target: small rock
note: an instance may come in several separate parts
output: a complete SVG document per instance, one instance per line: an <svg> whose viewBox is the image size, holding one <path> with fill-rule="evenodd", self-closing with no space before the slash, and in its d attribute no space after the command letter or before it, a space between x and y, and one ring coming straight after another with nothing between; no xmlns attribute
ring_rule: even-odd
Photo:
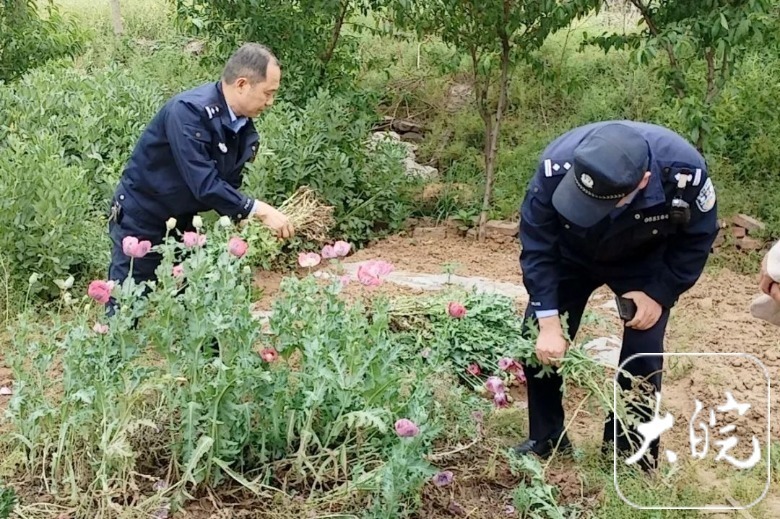
<svg viewBox="0 0 780 519"><path fill-rule="evenodd" d="M738 214L731 219L732 223L747 230L747 232L759 230L763 229L767 226L764 223L754 218L744 214Z"/></svg>
<svg viewBox="0 0 780 519"><path fill-rule="evenodd" d="M776 350L767 350L764 355L765 359L772 362L777 361L780 356Z"/></svg>
<svg viewBox="0 0 780 519"><path fill-rule="evenodd" d="M732 236L735 238L740 239L745 237L747 233L746 229L742 227L732 227L731 230Z"/></svg>
<svg viewBox="0 0 780 519"><path fill-rule="evenodd" d="M762 249L763 245L761 241L755 239L755 238L746 237L739 240L737 245L740 249L748 251L757 251Z"/></svg>
<svg viewBox="0 0 780 519"><path fill-rule="evenodd" d="M408 142L422 142L424 139L423 135L419 133L415 132L407 132L407 133L402 134L401 139Z"/></svg>
<svg viewBox="0 0 780 519"><path fill-rule="evenodd" d="M400 119L395 119L392 123L393 129L400 133L408 133L421 131L422 127L418 124L414 122L408 120Z"/></svg>
<svg viewBox="0 0 780 519"><path fill-rule="evenodd" d="M698 305L701 309L708 310L713 308L713 302L712 298L703 298L698 301Z"/></svg>
<svg viewBox="0 0 780 519"><path fill-rule="evenodd" d="M509 222L503 221L491 220L486 223L486 233L492 235L498 235L516 237L519 231L519 222Z"/></svg>
<svg viewBox="0 0 780 519"><path fill-rule="evenodd" d="M190 42L184 47L184 51L191 54L195 55L199 55L203 53L205 47L204 43L200 41L195 40Z"/></svg>
<svg viewBox="0 0 780 519"><path fill-rule="evenodd" d="M4 387L0 387L0 396L9 396L13 395L13 391L8 387L6 386L2 386Z"/></svg>
<svg viewBox="0 0 780 519"><path fill-rule="evenodd" d="M439 239L444 240L447 236L447 228L442 226L443 227L416 227L414 230L413 237L421 239Z"/></svg>
<svg viewBox="0 0 780 519"><path fill-rule="evenodd" d="M437 177L439 173L437 169L433 167L418 164L414 159L407 157L403 162L407 176L418 177L429 180Z"/></svg>

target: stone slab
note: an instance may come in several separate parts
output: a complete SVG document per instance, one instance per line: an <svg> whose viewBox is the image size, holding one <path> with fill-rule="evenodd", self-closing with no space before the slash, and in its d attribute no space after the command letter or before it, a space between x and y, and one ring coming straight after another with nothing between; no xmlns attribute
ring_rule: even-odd
<svg viewBox="0 0 780 519"><path fill-rule="evenodd" d="M528 298L528 293L522 285L498 281L488 278L441 274L418 273L403 271L395 271L384 277L384 280L397 285L429 291L434 290L443 290L455 285L465 288L469 290L474 289L479 293L494 293L513 298ZM363 262L345 264L344 268L347 273L354 276Z"/></svg>
<svg viewBox="0 0 780 519"><path fill-rule="evenodd" d="M594 339L583 345L584 349L598 360L614 368L619 366L620 351L622 346L622 341L614 335L609 337L601 337Z"/></svg>

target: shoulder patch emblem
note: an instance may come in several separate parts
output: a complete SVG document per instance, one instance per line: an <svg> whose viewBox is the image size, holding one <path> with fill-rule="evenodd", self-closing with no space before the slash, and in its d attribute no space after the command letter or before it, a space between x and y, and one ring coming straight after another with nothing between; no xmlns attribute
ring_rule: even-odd
<svg viewBox="0 0 780 519"><path fill-rule="evenodd" d="M708 177L704 183L696 199L697 208L702 212L708 212L714 207L716 200L716 196L713 184L712 183L711 178Z"/></svg>

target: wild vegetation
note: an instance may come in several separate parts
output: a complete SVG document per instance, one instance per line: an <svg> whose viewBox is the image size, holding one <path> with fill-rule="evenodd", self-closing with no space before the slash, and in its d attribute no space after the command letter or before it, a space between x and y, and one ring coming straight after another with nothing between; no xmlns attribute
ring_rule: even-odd
<svg viewBox="0 0 780 519"><path fill-rule="evenodd" d="M417 517L427 485L445 491L452 478L445 465L507 419L518 424L510 390L523 383L522 365L535 361L529 340L519 338L519 321L512 300L457 292L410 300L378 296L371 291L393 267L376 262L350 282L363 286L359 298L347 298L336 245L353 250L402 229L408 217L458 218L464 222L513 219L546 142L569 128L598 119L623 118L663 123L684 134L706 154L724 217L739 211L764 220L766 239L780 235L777 99L780 95L779 4L776 0L501 1L389 0L323 2L120 1L123 31L116 35L108 5L73 0L0 2L0 310L9 331L0 350L15 379L6 422L0 421L0 517L163 517L212 492L224 501L262 503L267 513L302 517L308 512L365 518ZM112 190L142 129L169 95L218 78L223 61L241 41L265 42L280 56L284 72L279 101L257 124L262 148L246 172L245 191L279 206L306 185L333 211L325 240L302 237L283 245L254 228L237 229L208 214L197 235L164 244L160 280L146 298L132 281L117 286L105 281L110 249L105 227ZM563 502L545 478L547 465L512 457L503 444L490 445L489 457L510 466L512 509L525 517L619 517L617 496L599 508ZM372 142L371 132L387 116L409 120L422 127L416 160L438 168L436 196L424 196L427 180L406 174L404 145ZM574 347L561 368L568 382L609 409L612 389L603 385L602 367ZM284 279L265 328L252 313L254 267L304 271ZM612 469L594 465L588 487L611 485ZM109 320L101 309L109 292L119 297L121 311ZM683 501L700 499L708 489L669 490ZM329 260L330 278L314 277L305 268ZM755 271L755 257L741 258Z"/></svg>

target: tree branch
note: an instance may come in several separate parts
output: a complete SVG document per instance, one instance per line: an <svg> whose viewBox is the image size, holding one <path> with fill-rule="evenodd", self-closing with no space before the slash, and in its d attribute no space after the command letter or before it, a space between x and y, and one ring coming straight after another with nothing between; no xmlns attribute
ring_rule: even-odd
<svg viewBox="0 0 780 519"><path fill-rule="evenodd" d="M633 5L639 10L651 34L658 39L660 39L660 31L652 17L650 12L649 5L645 5L641 0L630 0ZM669 42L665 42L664 46L668 56L671 67L679 74L681 74L681 70L672 46ZM685 91L678 81L675 81L672 86L680 99L685 98Z"/></svg>
<svg viewBox="0 0 780 519"><path fill-rule="evenodd" d="M717 94L717 87L715 83L715 51L713 47L708 47L705 51L705 57L707 65L707 74L706 78L707 84L705 102L708 107Z"/></svg>
<svg viewBox="0 0 780 519"><path fill-rule="evenodd" d="M325 77L325 71L329 62L332 58L340 36L340 32L344 22L347 13L349 9L350 0L342 0L339 15L334 26L330 42L325 52L321 58L322 64L321 77Z"/></svg>

